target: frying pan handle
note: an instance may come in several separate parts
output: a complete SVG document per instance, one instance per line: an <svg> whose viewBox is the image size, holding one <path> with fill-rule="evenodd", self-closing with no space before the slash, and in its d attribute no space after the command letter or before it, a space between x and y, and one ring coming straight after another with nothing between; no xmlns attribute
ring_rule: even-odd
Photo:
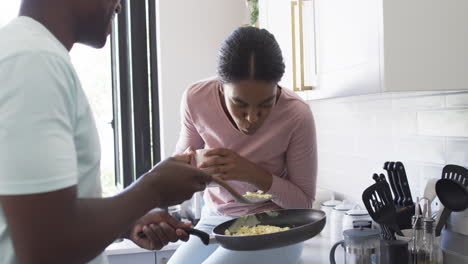
<svg viewBox="0 0 468 264"><path fill-rule="evenodd" d="M180 228L183 230L188 234L190 235L194 235L200 238L203 244L208 245L209 243L210 238L209 234L206 233L200 230L192 228ZM139 238L146 239L146 235L141 231L137 234Z"/></svg>
<svg viewBox="0 0 468 264"><path fill-rule="evenodd" d="M187 234L196 236L200 238L203 244L207 245L209 244L210 236L210 235L205 232L202 231L197 229L191 228L182 228Z"/></svg>
<svg viewBox="0 0 468 264"><path fill-rule="evenodd" d="M344 240L342 240L333 245L332 249L331 247L330 256L330 264L336 264L335 257L335 253L336 249L340 244L343 248L344 246Z"/></svg>

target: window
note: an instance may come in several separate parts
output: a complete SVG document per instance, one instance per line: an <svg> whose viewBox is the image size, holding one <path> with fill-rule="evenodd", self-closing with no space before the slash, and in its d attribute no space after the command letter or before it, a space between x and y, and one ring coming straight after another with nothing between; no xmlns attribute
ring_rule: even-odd
<svg viewBox="0 0 468 264"><path fill-rule="evenodd" d="M123 12L118 17L114 25L113 34L104 48L97 50L77 43L70 52L71 58L93 111L100 138L102 155L101 160L101 179L104 197L115 194L122 188L132 183L136 178L147 171L160 160L159 125L159 113L156 59L155 0L136 1L122 0ZM2 4L0 11L0 28L17 16L21 0L9 0Z"/></svg>
<svg viewBox="0 0 468 264"><path fill-rule="evenodd" d="M156 26L156 0L133 1L125 0L122 3L122 13L118 16L112 35L112 45L114 96L114 126L117 137L116 152L119 162L116 167L117 172L117 183L127 186L140 176L146 172L155 164L160 161L160 141L159 110L157 67Z"/></svg>
<svg viewBox="0 0 468 264"><path fill-rule="evenodd" d="M94 49L84 45L76 44L70 52L72 62L76 70L93 112L100 139L101 149L101 182L104 196L110 196L118 192L115 181L115 166L114 143L114 132L112 127L113 113L112 81L111 60L111 50L109 40L105 47L101 49Z"/></svg>
<svg viewBox="0 0 468 264"><path fill-rule="evenodd" d="M1 6L3 7L0 10L0 27L5 25L16 16L17 16L21 1L22 0L10 0L8 1L4 1Z"/></svg>

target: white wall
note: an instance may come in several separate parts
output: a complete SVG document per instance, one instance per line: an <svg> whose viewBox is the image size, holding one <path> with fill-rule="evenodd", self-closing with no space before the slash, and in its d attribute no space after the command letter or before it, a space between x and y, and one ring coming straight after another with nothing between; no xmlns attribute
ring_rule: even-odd
<svg viewBox="0 0 468 264"><path fill-rule="evenodd" d="M313 101L308 101L314 114L317 128L318 154L318 186L324 188L333 190L346 195L354 201L360 202L363 190L373 183L372 173L385 173L382 168L385 161L402 161L405 166L414 199L423 193L425 184L429 178L440 178L443 166L447 164L455 164L468 167L468 91L454 94L402 93L372 95Z"/></svg>
<svg viewBox="0 0 468 264"><path fill-rule="evenodd" d="M161 121L161 138L162 148L161 153L163 158L169 156L173 153L178 138L180 127L179 107L182 93L192 82L216 75L216 58L221 42L236 28L248 22L247 10L243 0L189 0L185 1L169 0L159 0L157 4L159 78Z"/></svg>

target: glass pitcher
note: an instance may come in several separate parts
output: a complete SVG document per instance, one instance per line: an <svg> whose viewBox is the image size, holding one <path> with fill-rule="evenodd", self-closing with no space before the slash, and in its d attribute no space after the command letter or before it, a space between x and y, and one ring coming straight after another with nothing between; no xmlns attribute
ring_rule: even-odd
<svg viewBox="0 0 468 264"><path fill-rule="evenodd" d="M345 252L345 264L380 264L380 240L379 231L374 229L362 228L357 229L353 229L347 230L343 232L344 236L344 240L337 242L332 248L330 254L330 264L336 264L335 258L335 254L336 248L340 245L344 248Z"/></svg>

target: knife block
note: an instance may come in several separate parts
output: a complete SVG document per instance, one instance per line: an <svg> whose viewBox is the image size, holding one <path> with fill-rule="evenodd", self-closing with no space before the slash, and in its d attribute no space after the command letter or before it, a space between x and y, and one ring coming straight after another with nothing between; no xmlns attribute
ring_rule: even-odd
<svg viewBox="0 0 468 264"><path fill-rule="evenodd" d="M413 205L402 207L397 208L397 223L400 229L400 230L407 229L412 229L412 216L415 215L415 204L413 204Z"/></svg>

